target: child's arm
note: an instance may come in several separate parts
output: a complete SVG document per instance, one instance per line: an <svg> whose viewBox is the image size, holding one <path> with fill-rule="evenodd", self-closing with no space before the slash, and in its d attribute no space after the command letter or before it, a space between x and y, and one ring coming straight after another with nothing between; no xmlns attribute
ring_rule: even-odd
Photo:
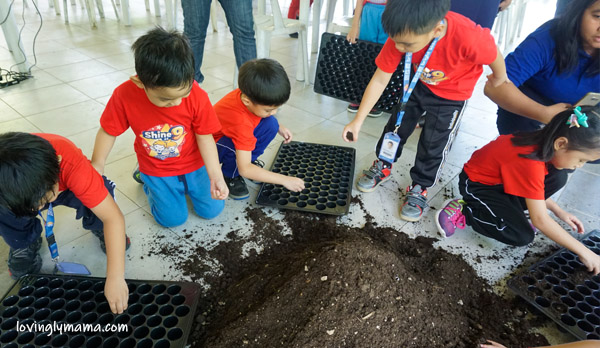
<svg viewBox="0 0 600 348"><path fill-rule="evenodd" d="M116 137L108 134L101 126L96 137L92 156L91 163L94 168L101 174L105 173L104 172L104 168L106 160L115 142Z"/></svg>
<svg viewBox="0 0 600 348"><path fill-rule="evenodd" d="M556 348L596 348L600 346L600 341L596 340L584 340L586 341L574 342L565 344L561 344L552 346L536 347L539 348L551 348L549 347ZM483 348L506 348L505 346L496 342L487 339L487 344L481 344L480 347Z"/></svg>
<svg viewBox="0 0 600 348"><path fill-rule="evenodd" d="M129 292L127 285L124 278L125 268L125 246L126 242L125 227L125 221L122 213L109 193L104 200L91 210L103 223L106 248L107 266L106 273L105 296L113 313L122 313L127 307Z"/></svg>
<svg viewBox="0 0 600 348"><path fill-rule="evenodd" d="M343 128L342 138L347 142L352 142L356 141L361 127L368 114L377 102L392 77L393 73L386 73L378 67L370 81L364 93L358 110L356 115L352 121ZM349 138L347 133L352 133L352 136Z"/></svg>
<svg viewBox="0 0 600 348"><path fill-rule="evenodd" d="M351 43L356 43L356 41L359 37L360 29L360 22L362 13L363 5L363 1L365 0L357 0L356 2L352 24L351 28L348 34L347 35L347 40Z"/></svg>
<svg viewBox="0 0 600 348"><path fill-rule="evenodd" d="M531 220L534 226L551 239L560 245L570 250L579 256L583 264L587 267L589 271L595 274L600 273L600 256L593 252L563 229L559 224L550 217L547 211L548 206L546 202L541 200L526 199L526 204L529 211ZM556 204L552 200L549 206L555 209Z"/></svg>
<svg viewBox="0 0 600 348"><path fill-rule="evenodd" d="M497 87L509 81L508 78L504 59L499 49L497 47L497 56L495 60L489 65L493 73L487 76L488 80L488 83L492 85L493 87Z"/></svg>
<svg viewBox="0 0 600 348"><path fill-rule="evenodd" d="M546 201L546 207L551 211L559 218L563 221L567 223L573 230L580 234L584 234L584 227L581 221L574 215L565 211L554 201L550 197Z"/></svg>
<svg viewBox="0 0 600 348"><path fill-rule="evenodd" d="M246 178L257 181L275 184L282 185L291 191L298 192L305 188L303 180L299 178L284 175L272 172L259 167L251 163L251 151L236 150L236 161L240 175Z"/></svg>
<svg viewBox="0 0 600 348"><path fill-rule="evenodd" d="M213 199L225 200L229 194L228 188L224 180L219 162L217 148L212 134L202 135L196 133L196 140L206 168L211 184L211 195Z"/></svg>

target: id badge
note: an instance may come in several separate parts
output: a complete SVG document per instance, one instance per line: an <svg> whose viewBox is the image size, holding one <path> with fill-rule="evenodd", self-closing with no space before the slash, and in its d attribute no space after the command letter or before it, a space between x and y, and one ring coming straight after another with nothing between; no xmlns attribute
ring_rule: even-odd
<svg viewBox="0 0 600 348"><path fill-rule="evenodd" d="M383 160L387 162L391 163L395 162L396 153L400 142L400 138L395 132L389 132L384 135L384 137L378 157Z"/></svg>
<svg viewBox="0 0 600 348"><path fill-rule="evenodd" d="M62 274L85 275L91 275L91 273L87 268L85 265L77 263L67 262L58 262L55 266L55 273Z"/></svg>

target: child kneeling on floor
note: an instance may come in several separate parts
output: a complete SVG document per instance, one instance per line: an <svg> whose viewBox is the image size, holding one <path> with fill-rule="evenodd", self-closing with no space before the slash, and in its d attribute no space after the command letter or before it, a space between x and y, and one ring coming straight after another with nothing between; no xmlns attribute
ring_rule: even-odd
<svg viewBox="0 0 600 348"><path fill-rule="evenodd" d="M135 135L134 147L139 164L140 176L154 219L163 227L174 227L184 223L188 216L186 194L190 196L195 211L200 217L208 219L216 217L224 208L224 200L229 193L220 169L216 147L212 134L221 128L207 94L194 80L194 57L187 38L174 30L169 32L157 27L136 40L133 45L136 75L115 89L102 115L91 162L102 173L106 159L118 135L131 128Z"/></svg>
<svg viewBox="0 0 600 348"><path fill-rule="evenodd" d="M222 171L229 189L229 197L238 200L249 198L249 193L244 178L260 182L282 185L289 190L297 192L304 189L304 183L302 179L276 173L263 169L264 163L258 158L278 133L284 138L284 143L289 143L292 139L292 133L278 122L274 115L280 106L288 101L290 94L290 84L289 79L283 67L277 61L270 59L255 59L245 63L240 67L238 81L239 89L232 91L215 104L214 108L222 127L221 131L215 133L220 162L222 163Z"/></svg>
<svg viewBox="0 0 600 348"><path fill-rule="evenodd" d="M532 242L534 238L534 226L551 239L579 256L586 267L595 274L600 273L600 257L572 236L550 217L547 210L551 211L580 234L584 232L584 226L578 218L562 209L550 198L560 187L553 178L547 177L549 164L558 169L575 169L600 158L600 107L578 107L557 114L548 125L538 131L508 135L502 135L474 153L459 175L459 187L463 200L456 199L447 201L436 215L436 222L440 233L445 237L451 237L457 228L464 229L465 223L473 228L476 232L510 245L523 246ZM533 227L529 222L525 213L527 208Z"/></svg>
<svg viewBox="0 0 600 348"><path fill-rule="evenodd" d="M48 214L53 215L53 206L63 205L76 209L76 219L82 219L83 228L92 232L100 241L100 246L107 256L105 296L113 312L120 313L127 308L129 290L124 278L125 252L130 243L125 234L125 223L123 215L114 200L114 184L95 170L79 148L69 140L59 135L11 132L0 134L0 181L3 185L0 189L0 234L9 246L8 266L11 276L16 279L22 275L40 272L42 261L39 251L42 244L42 225L37 217L44 210L48 210Z"/></svg>

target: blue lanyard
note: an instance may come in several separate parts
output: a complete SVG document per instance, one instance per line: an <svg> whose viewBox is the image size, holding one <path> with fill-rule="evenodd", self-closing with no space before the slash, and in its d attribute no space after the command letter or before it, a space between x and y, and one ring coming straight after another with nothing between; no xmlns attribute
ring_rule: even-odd
<svg viewBox="0 0 600 348"><path fill-rule="evenodd" d="M404 70L403 83L403 87L404 91L401 100L401 104L400 109L397 114L397 120L395 126L396 127L394 133L396 133L398 128L400 125L405 111L404 111L406 104L428 61L439 39L438 37L434 38L425 54L422 59L417 69L415 74L409 84L410 72L412 61L412 52L407 52L405 55Z"/></svg>
<svg viewBox="0 0 600 348"><path fill-rule="evenodd" d="M54 221L55 221L54 216L53 208L51 202L48 208L47 215L45 221L40 211L38 212L45 224L45 233L47 242L52 258L54 262L58 262L59 254L57 245L53 231Z"/></svg>

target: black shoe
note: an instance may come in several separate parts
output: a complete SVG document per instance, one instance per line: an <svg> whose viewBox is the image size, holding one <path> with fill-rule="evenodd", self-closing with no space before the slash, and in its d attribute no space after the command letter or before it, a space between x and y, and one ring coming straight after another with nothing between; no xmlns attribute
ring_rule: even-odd
<svg viewBox="0 0 600 348"><path fill-rule="evenodd" d="M143 182L141 178L139 167L137 164L132 175L134 180L137 182L141 184L143 184Z"/></svg>
<svg viewBox="0 0 600 348"><path fill-rule="evenodd" d="M265 164L264 161L263 161L259 159L254 160L256 161L250 162L254 165L260 168L264 168ZM257 184L261 184L262 182L255 180L249 179L252 183Z"/></svg>
<svg viewBox="0 0 600 348"><path fill-rule="evenodd" d="M105 243L104 234L103 230L91 230L92 233L98 238L100 242L100 246L103 252L106 254L106 247ZM126 234L126 249L127 251L130 247L130 245L131 243L129 238Z"/></svg>
<svg viewBox="0 0 600 348"><path fill-rule="evenodd" d="M296 38L298 38L298 34L297 32L295 33L291 33L290 32L289 37L294 38L298 39Z"/></svg>
<svg viewBox="0 0 600 348"><path fill-rule="evenodd" d="M249 192L245 182L244 177L238 176L234 178L229 178L225 177L224 179L228 186L229 190L229 197L235 200L241 200L249 198Z"/></svg>
<svg viewBox="0 0 600 348"><path fill-rule="evenodd" d="M39 253L42 243L42 238L38 236L38 239L25 248L16 249L10 248L9 251L8 262L7 262L10 275L15 280L26 274L38 273L40 271L42 264L42 260Z"/></svg>

